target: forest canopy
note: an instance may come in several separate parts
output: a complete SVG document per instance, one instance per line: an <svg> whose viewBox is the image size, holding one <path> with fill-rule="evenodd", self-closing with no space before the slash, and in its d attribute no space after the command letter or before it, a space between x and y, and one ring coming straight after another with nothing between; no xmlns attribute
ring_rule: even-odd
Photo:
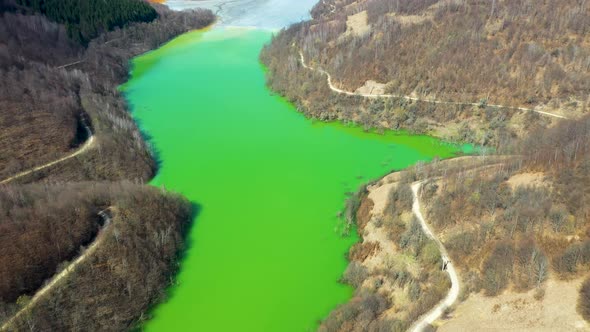
<svg viewBox="0 0 590 332"><path fill-rule="evenodd" d="M154 175L157 162L131 116L123 94L117 89L128 77L131 58L155 48L185 32L210 25L216 17L210 10L173 11L162 5L154 5L153 9L141 0L0 0L0 97L0 180L55 160L50 166L0 185L0 280L0 326L8 319L11 323L0 330L70 331L75 330L122 331L141 323L152 305L163 298L165 289L173 279L179 251L182 247L186 228L192 217L192 205L180 196L168 194L159 189L141 185ZM96 144L74 158L59 159L77 149L89 136L78 136L81 123L90 128ZM46 289L39 301L29 302L49 278L67 266L71 269L65 280ZM70 263L91 245L96 249L76 265ZM67 36L77 30L78 41Z"/></svg>
<svg viewBox="0 0 590 332"><path fill-rule="evenodd" d="M37 12L44 14L50 19L66 26L69 36L74 40L85 43L102 33L113 29L116 27L122 27L131 22L151 22L158 16L156 10L151 6L145 2L140 0L105 0L101 1L87 0L17 0L18 4L25 6Z"/></svg>

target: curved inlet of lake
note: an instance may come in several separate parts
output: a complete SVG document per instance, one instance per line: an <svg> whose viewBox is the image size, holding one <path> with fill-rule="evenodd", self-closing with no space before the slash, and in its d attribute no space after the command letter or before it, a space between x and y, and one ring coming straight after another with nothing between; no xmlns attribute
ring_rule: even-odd
<svg viewBox="0 0 590 332"><path fill-rule="evenodd" d="M395 169L400 169L435 156L450 157L458 148L425 136L414 136L399 132L367 133L358 127L308 120L282 98L274 94L266 87L264 69L257 59L262 46L270 40L271 31L219 26L210 30L187 33L161 48L134 59L131 79L124 89L138 123L148 135L161 161L161 169L152 184L183 194L200 207L188 236L188 250L182 261L176 284L168 290L169 298L153 310L145 328L150 331L306 331L317 328L318 322L339 304L346 302L354 291L338 282L347 265L346 254L351 245L358 240L354 235L341 236L343 222L338 216L349 193L357 190L359 185Z"/></svg>

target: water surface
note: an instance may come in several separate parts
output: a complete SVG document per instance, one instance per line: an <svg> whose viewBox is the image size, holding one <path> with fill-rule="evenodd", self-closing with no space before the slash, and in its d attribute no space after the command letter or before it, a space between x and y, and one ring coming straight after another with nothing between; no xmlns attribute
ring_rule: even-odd
<svg viewBox="0 0 590 332"><path fill-rule="evenodd" d="M326 124L306 119L289 104L266 89L263 69L258 61L259 50L270 38L270 32L252 29L218 28L207 32L195 32L182 36L164 47L134 60L134 71L126 90L136 118L159 153L163 165L152 183L180 193L202 206L189 235L189 249L178 276L178 285L171 289L169 300L156 308L146 328L152 331L307 331L317 327L317 323L339 304L350 298L353 290L338 282L347 264L345 256L356 237L340 237L341 223L337 216L349 191L354 191L363 182L434 156L449 157L455 149L432 138L391 132L384 135L364 133L361 129L334 123Z"/></svg>
<svg viewBox="0 0 590 332"><path fill-rule="evenodd" d="M220 17L220 24L226 26L245 26L269 29L278 29L309 18L309 11L319 0L197 0L169 0L165 3L172 8L178 10L188 9L197 7L210 9Z"/></svg>

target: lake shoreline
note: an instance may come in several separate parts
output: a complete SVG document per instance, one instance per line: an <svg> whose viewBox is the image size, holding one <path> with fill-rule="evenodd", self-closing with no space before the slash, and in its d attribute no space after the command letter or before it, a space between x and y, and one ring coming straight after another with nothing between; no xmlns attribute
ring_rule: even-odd
<svg viewBox="0 0 590 332"><path fill-rule="evenodd" d="M191 246L181 264L177 284L169 290L170 299L153 310L154 318L147 323L146 330L200 328L206 330L232 330L236 328L254 330L266 325L265 330L284 329L287 325L294 331L312 328L338 304L348 300L353 290L337 282L348 264L344 256L357 237L343 238L339 235L344 226L337 216L348 193L367 179L380 176L393 169L404 168L419 160L450 156L455 148L429 137L390 132L382 134L364 132L361 128L335 123L321 123L308 120L283 98L267 89L265 75L258 56L261 48L272 37L270 32L257 29L234 29L218 26L211 30L194 34L134 60L133 70L142 74L132 76L127 93L135 118L149 135L162 160L161 168L151 184L165 187L200 203L202 209L188 237ZM221 321L215 318L229 310L237 314L234 322ZM240 299L250 299L255 305L244 307ZM236 278L247 281L247 287L234 283ZM216 234L225 234L221 244ZM281 193L271 195L278 187Z"/></svg>

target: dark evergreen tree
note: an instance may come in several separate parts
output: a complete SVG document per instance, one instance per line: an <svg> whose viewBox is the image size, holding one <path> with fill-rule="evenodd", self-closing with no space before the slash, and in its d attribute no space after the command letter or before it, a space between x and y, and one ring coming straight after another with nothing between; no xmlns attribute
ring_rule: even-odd
<svg viewBox="0 0 590 332"><path fill-rule="evenodd" d="M117 27L122 27L131 22L149 22L154 20L157 16L155 9L145 2L141 0L30 0L16 0L20 5L25 6L36 12L42 13L55 22L63 24L67 27L70 37L83 43L87 43L91 39L103 32L111 30Z"/></svg>

